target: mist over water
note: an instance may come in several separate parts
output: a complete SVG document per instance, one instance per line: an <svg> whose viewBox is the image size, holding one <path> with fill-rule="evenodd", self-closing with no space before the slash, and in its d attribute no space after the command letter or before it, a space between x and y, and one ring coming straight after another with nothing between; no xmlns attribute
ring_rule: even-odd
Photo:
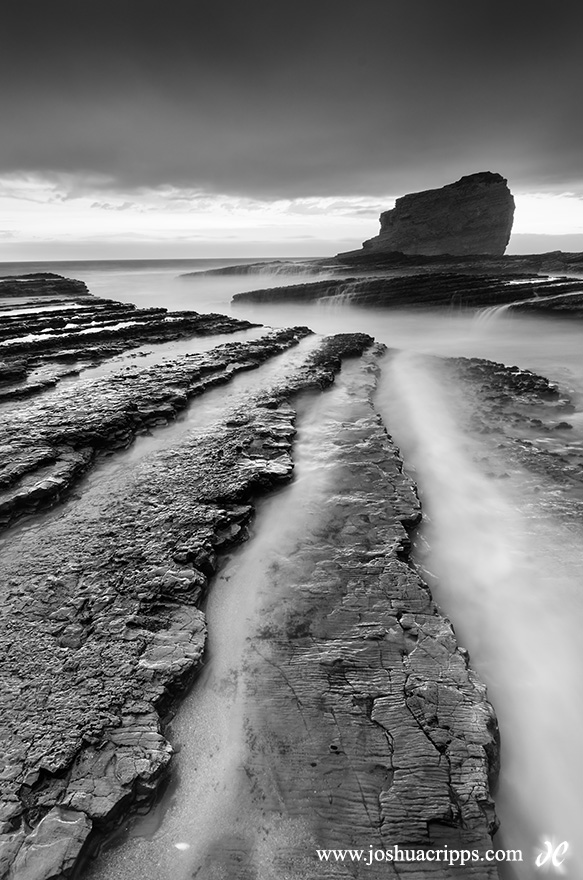
<svg viewBox="0 0 583 880"><path fill-rule="evenodd" d="M486 454L478 439L462 433L454 418L451 396L432 363L408 352L395 355L385 369L377 402L419 484L425 513L423 536L428 544L418 557L436 578L434 597L452 619L460 643L470 650L473 665L485 681L499 720L502 739L502 768L496 802L502 825L496 846L522 850L526 864L505 876L531 878L536 855L545 850L544 841L569 842L570 848L562 877L583 877L583 854L579 845L582 814L580 795L583 766L579 732L583 709L580 676L583 665L581 570L583 566L583 535L579 526L565 526L544 515L545 494L554 490L527 474L514 474L510 480L493 479L479 464Z"/></svg>
<svg viewBox="0 0 583 880"><path fill-rule="evenodd" d="M423 355L482 357L535 371L560 384L575 404L569 443L583 445L583 350L580 324L565 319L528 316L501 309L481 318L458 311L397 311L352 307L346 299L298 306L265 304L230 305L232 294L249 289L315 280L311 277L251 275L179 279L177 274L197 268L171 262L155 267L88 264L66 274L86 280L93 293L139 305L221 312L277 327L306 324L319 333L366 331L395 351L386 359L377 404L418 482L426 516L418 552L419 562L435 575L434 596L454 624L460 644L469 650L474 668L486 683L499 720L502 740L502 769L496 805L503 824L496 845L524 850L524 869L503 876L523 879L545 874L534 867L535 854L544 849L544 840L569 841L570 849L562 876L575 880L583 876L581 791L583 786L583 754L578 744L583 708L580 672L583 667L583 603L580 574L583 569L583 536L579 524L552 519L557 488L515 468L507 480L495 480L489 475L494 453L481 436L469 434L458 418L459 406L471 406L462 389L448 386ZM226 632L238 613L237 597L231 605L225 583L216 583L212 629ZM297 526L305 508L309 484L299 479L287 497L287 515ZM208 713L210 737L225 707L203 683L199 714ZM212 764L210 751L206 759L200 755L188 770L185 756L177 758L178 774L188 774ZM223 752L227 778L238 761L237 743ZM258 533L252 563L257 572L263 550ZM226 679L218 663L208 682ZM240 655L240 642L233 636L233 661ZM273 500L272 516L278 511L281 498ZM255 609L256 593L247 598Z"/></svg>

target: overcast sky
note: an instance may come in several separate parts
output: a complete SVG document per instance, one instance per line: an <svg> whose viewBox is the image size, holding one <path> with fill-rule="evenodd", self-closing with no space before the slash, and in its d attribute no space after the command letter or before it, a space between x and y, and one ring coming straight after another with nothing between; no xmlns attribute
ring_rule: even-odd
<svg viewBox="0 0 583 880"><path fill-rule="evenodd" d="M515 232L583 233L583 169L581 96L583 4L569 0L548 5L474 0L295 0L190 0L126 0L8 1L3 4L3 49L0 55L0 210L4 259L54 246L55 257L88 247L107 255L112 246L134 256L152 244L177 256L203 256L205 247L243 255L246 247L328 253L376 234L378 212L406 192L440 186L478 170L497 171L507 177L518 204Z"/></svg>

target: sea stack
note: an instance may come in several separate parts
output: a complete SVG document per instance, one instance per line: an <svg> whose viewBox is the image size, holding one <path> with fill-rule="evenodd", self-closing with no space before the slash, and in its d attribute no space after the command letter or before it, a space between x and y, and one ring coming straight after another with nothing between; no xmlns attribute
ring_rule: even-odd
<svg viewBox="0 0 583 880"><path fill-rule="evenodd" d="M504 254L511 233L515 204L506 180L499 173L481 172L463 177L453 183L440 188L406 195L396 200L395 207L380 214L381 229L379 235L362 243L365 251L376 253L399 252L412 255L453 255Z"/></svg>

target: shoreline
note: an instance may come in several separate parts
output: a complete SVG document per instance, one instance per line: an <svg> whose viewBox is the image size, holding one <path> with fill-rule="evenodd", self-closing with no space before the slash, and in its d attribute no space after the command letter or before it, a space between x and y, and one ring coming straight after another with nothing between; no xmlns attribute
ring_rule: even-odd
<svg viewBox="0 0 583 880"><path fill-rule="evenodd" d="M163 367L134 368L122 379L86 379L80 387L65 383L49 404L42 389L29 398L0 401L0 407L13 407L15 437L18 432L18 413L38 404L35 431L47 420L40 451L11 473L15 480L50 464L46 448L76 447L62 423L65 412L82 425L92 397L106 401L106 408L93 412L100 453L113 453L130 445L137 434L168 424L195 394L199 401L251 376L254 384L225 415L197 436L186 426L171 444L103 483L97 471L63 506L64 491L82 473L76 470L69 483L42 495L14 533L8 527L1 539L9 591L2 606L12 638L6 652L8 679L22 694L6 712L24 712L8 737L13 743L4 811L3 864L6 877L17 878L20 871L39 871L35 876L73 876L104 831L138 801L149 800L167 771L172 751L160 724L169 706L201 667L206 637L204 616L197 608L217 567L217 555L245 538L256 498L293 478L294 400L307 392L319 394L340 376L358 425L346 435L338 454L350 474L375 474L368 488L357 482L363 499L355 505L356 486L350 486L338 510L348 510L347 537L340 542L357 561L347 565L368 570L369 586L350 600L356 609L383 582L374 615L388 618L386 626L372 620L361 650L385 645L389 664L413 663L426 654L435 658L416 672L421 678L398 712L431 714L433 675L454 668L456 685L476 707L475 728L467 728L469 716L442 719L448 733L439 748L450 748L472 734L483 753L471 782L462 769L459 784L469 792L468 810L482 843L496 829L486 776L496 772L498 748L495 722L483 688L458 646L449 624L431 604L428 590L409 570L410 531L421 518L413 482L402 474L402 461L371 403L381 349L361 333L316 339L307 328L296 328L173 360ZM357 723L394 730L396 705L403 689L370 697L378 702L374 719L368 709ZM394 812L393 776L382 801L391 835L415 842L421 830ZM445 825L461 835L469 820L446 804L442 794L424 795L417 809L448 813ZM359 542L373 540L361 516L363 503L382 523L379 548L365 551L370 563L359 557ZM339 612L324 604L335 599L333 590L316 610L304 608L299 617L320 629ZM123 335L107 330L97 354L102 361L124 345ZM343 656L362 643L337 633L321 637L340 640L333 649ZM82 470L96 460L86 428L76 446L85 453ZM198 315L222 328L241 329L239 321ZM181 312L180 330L186 338L197 321ZM434 640L439 652L415 651L424 639ZM309 649L301 682L309 680L314 662ZM57 503L45 525L36 508ZM525 393L524 376L511 374L508 381ZM301 767L288 765L290 792ZM413 728L405 735L403 758L407 762ZM60 840L48 864L45 843ZM25 741L44 741L41 751L23 748ZM40 342L31 355L42 359L48 348ZM355 716L348 712L345 735L350 738ZM535 395L551 393L533 377ZM328 715L315 712L311 723L319 727ZM410 774L398 782L409 798ZM397 603L399 614L381 606L386 599ZM135 326L126 340L129 350L136 343ZM306 652L300 630L295 651ZM44 725L40 740L31 718ZM19 430L23 438L31 438L25 421ZM274 378L261 379L270 363ZM266 692L280 699L272 681ZM324 729L321 749L330 754ZM305 355L297 342L310 343ZM159 315L147 327L159 327ZM122 410L131 420L119 422Z"/></svg>

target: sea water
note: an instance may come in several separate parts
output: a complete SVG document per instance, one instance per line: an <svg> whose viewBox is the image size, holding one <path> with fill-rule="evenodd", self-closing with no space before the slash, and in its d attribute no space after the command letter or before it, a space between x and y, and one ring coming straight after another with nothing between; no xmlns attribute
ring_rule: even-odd
<svg viewBox="0 0 583 880"><path fill-rule="evenodd" d="M556 489L542 477L535 498L530 475L517 471L509 481L491 481L480 464L480 440L457 423L452 391L463 395L463 389L449 389L423 355L483 357L538 372L567 389L576 407L570 443L583 443L583 331L578 321L522 315L505 308L487 321L457 310L435 312L354 308L347 300L306 304L231 304L232 294L250 289L314 280L314 275L178 276L242 261L197 260L27 264L3 264L2 274L46 270L85 280L93 294L136 304L230 314L278 327L305 323L319 333L366 331L399 353L386 362L377 403L417 480L428 519L423 532L427 548L418 560L436 575L435 595L444 612L451 618L461 643L469 650L474 667L486 682L501 725L502 771L496 802L502 825L498 846L523 850L524 864L504 872L507 877L529 878L538 874L534 859L565 841L570 846L562 866L547 859L543 868L574 880L583 876L581 789L583 773L579 742L583 703L579 672L583 666L583 604L580 573L583 569L583 536L579 524L555 521L547 503Z"/></svg>

